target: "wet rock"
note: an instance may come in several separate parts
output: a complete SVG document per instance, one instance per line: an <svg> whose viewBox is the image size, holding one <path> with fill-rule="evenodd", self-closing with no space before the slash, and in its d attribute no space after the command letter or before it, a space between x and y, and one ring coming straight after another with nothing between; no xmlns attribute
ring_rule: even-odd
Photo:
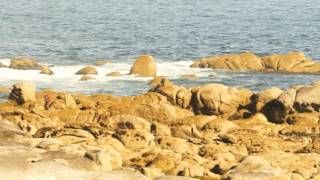
<svg viewBox="0 0 320 180"><path fill-rule="evenodd" d="M184 74L180 75L181 80L182 79L189 80L196 80L200 78L196 75L194 74Z"/></svg>
<svg viewBox="0 0 320 180"><path fill-rule="evenodd" d="M12 59L10 63L9 67L15 69L32 70L39 70L43 67L37 63L36 60L32 59L33 58L23 57L18 57L13 59Z"/></svg>
<svg viewBox="0 0 320 180"><path fill-rule="evenodd" d="M90 76L85 75L81 77L80 80L81 81L95 80L95 78L91 76Z"/></svg>
<svg viewBox="0 0 320 180"><path fill-rule="evenodd" d="M95 67L89 66L87 66L81 69L74 74L79 75L85 75L94 74L92 75L98 74L98 73Z"/></svg>
<svg viewBox="0 0 320 180"><path fill-rule="evenodd" d="M138 57L132 66L130 72L130 74L134 74L144 76L156 76L157 70L157 66L153 57L149 55L140 55L142 56Z"/></svg>
<svg viewBox="0 0 320 180"><path fill-rule="evenodd" d="M101 66L112 63L110 60L99 60L95 62L95 66Z"/></svg>
<svg viewBox="0 0 320 180"><path fill-rule="evenodd" d="M111 72L107 74L106 75L106 76L110 76L117 77L121 76L121 73L117 71L113 71L115 72Z"/></svg>
<svg viewBox="0 0 320 180"><path fill-rule="evenodd" d="M9 99L14 101L18 104L22 104L29 101L35 101L36 99L35 95L36 91L36 87L34 83L30 82L20 82L13 85L13 88L9 96Z"/></svg>
<svg viewBox="0 0 320 180"><path fill-rule="evenodd" d="M54 75L54 73L49 67L46 66L42 67L42 68L40 72L40 74L53 75Z"/></svg>

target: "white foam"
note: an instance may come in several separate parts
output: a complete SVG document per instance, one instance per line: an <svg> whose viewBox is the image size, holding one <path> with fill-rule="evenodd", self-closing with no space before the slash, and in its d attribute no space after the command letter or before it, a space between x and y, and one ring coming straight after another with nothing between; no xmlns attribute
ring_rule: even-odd
<svg viewBox="0 0 320 180"><path fill-rule="evenodd" d="M147 77L141 77L133 75L128 75L133 62L132 60L127 63L116 62L97 67L98 75L89 75L95 78L95 80L85 81L87 82L79 81L82 75L75 75L75 72L87 65L58 66L50 67L55 74L50 76L44 74L40 74L40 70L20 70L8 68L0 68L0 86L6 85L10 85L17 81L32 81L36 83L38 87L47 88L52 88L67 91L78 91L93 92L105 89L112 91L126 91L136 89L136 91L140 91L143 87L135 85L134 81L140 84L151 80L153 78ZM169 62L157 61L157 76L165 76L171 79L178 79L183 74L194 74L200 77L207 77L213 71L209 69L189 68L193 61L185 61ZM106 74L115 71L119 72L123 75L118 77L106 76ZM1 59L0 62L6 65L9 65L11 59ZM129 87L125 86L127 81L133 82Z"/></svg>

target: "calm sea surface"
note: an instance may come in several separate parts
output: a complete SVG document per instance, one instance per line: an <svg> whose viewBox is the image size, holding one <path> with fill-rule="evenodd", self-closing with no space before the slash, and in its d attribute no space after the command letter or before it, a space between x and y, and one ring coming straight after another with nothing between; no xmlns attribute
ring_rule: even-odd
<svg viewBox="0 0 320 180"><path fill-rule="evenodd" d="M320 1L310 0L205 0L198 1L178 0L56 0L0 0L0 56L5 64L14 56L32 56L42 63L55 65L56 75L52 77L40 76L36 71L20 71L4 68L0 69L0 85L9 85L18 80L31 80L36 82L40 88L50 87L65 90L88 92L108 92L123 95L136 94L144 92L148 89L147 82L150 79L136 78L127 75L119 78L108 78L103 75L116 70L126 74L129 70L134 58L141 54L150 54L156 57L159 65L159 74L167 76L180 84L189 86L215 82L238 86L243 86L256 90L275 85L284 88L292 84L304 84L316 80L320 76L312 75L298 75L247 73L234 73L209 70L195 70L188 67L194 59L205 56L224 53L236 53L246 51L252 51L257 54L284 53L297 50L302 51L314 59L320 60ZM110 59L115 63L111 66L100 67L96 82L79 82L79 77L72 74L84 64L90 64L99 59ZM180 80L179 76L185 73L196 73L201 79L194 81Z"/></svg>

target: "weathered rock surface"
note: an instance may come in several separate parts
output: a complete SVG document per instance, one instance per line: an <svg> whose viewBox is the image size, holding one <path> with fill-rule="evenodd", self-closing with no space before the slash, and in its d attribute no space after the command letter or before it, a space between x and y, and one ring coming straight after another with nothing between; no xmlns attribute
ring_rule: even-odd
<svg viewBox="0 0 320 180"><path fill-rule="evenodd" d="M94 75L98 74L98 73L95 67L91 66L87 66L81 69L74 74L79 75L88 75L92 74Z"/></svg>
<svg viewBox="0 0 320 180"><path fill-rule="evenodd" d="M37 63L36 60L32 59L33 58L22 57L18 57L13 59L12 59L10 63L9 67L15 69L32 70L39 70L43 67Z"/></svg>
<svg viewBox="0 0 320 180"><path fill-rule="evenodd" d="M153 57L149 55L140 55L142 56L138 57L132 66L130 72L130 74L134 74L144 76L156 76L157 70L157 66Z"/></svg>
<svg viewBox="0 0 320 180"><path fill-rule="evenodd" d="M270 72L293 73L320 73L320 63L319 63L308 58L301 52L293 52L286 54L276 54L267 56L259 57L250 52L246 52L247 53L225 55L221 55L203 58L195 61L191 66L192 67L206 68L219 69L233 70L238 71L251 71Z"/></svg>
<svg viewBox="0 0 320 180"><path fill-rule="evenodd" d="M18 103L6 102L0 103L0 179L15 179L21 171L25 178L54 179L191 179L316 179L320 174L320 114L318 106L318 83L301 86L294 86L284 91L273 87L256 93L243 89L214 84L190 88L178 86L163 77L154 79L152 89L143 95L122 97L105 94L84 95L46 90L35 92L35 88L30 91L34 85L15 85L12 92Z"/></svg>

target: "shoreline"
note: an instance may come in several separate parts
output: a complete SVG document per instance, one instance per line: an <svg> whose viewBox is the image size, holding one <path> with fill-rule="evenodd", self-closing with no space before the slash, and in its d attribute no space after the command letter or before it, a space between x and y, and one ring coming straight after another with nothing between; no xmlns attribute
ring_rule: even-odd
<svg viewBox="0 0 320 180"><path fill-rule="evenodd" d="M274 87L255 93L249 90L230 87L219 84L211 84L190 88L175 85L171 81L164 78L158 77L151 81L152 87L149 92L136 96L116 96L109 94L95 94L87 95L49 90L36 92L34 83L16 83L10 95L11 102L0 103L0 115L3 129L0 137L27 147L29 151L41 158L34 161L32 165L26 165L20 161L20 166L8 168L13 172L23 165L27 175L36 168L40 177L42 169L37 164L52 164L52 168L60 169L61 165L71 170L70 176L79 177L85 167L87 176L98 177L107 177L115 173L114 179L124 176L131 177L136 176L142 179L165 179L170 178L179 179L173 176L184 176L203 179L231 179L255 177L266 178L280 178L289 179L293 177L306 179L319 177L320 148L320 108L320 85L319 81L309 85L298 85L284 90ZM72 156L76 158L79 162L76 167L68 158ZM44 155L52 152L58 153L61 160L57 161L53 155ZM47 174L52 177L67 176L57 172ZM18 149L22 147L16 147L11 151L11 155L19 154ZM8 149L9 145L4 145L0 148ZM19 161L12 157L11 162ZM92 176L93 172L100 173ZM5 155L0 153L0 158ZM5 167L0 166L0 171Z"/></svg>

